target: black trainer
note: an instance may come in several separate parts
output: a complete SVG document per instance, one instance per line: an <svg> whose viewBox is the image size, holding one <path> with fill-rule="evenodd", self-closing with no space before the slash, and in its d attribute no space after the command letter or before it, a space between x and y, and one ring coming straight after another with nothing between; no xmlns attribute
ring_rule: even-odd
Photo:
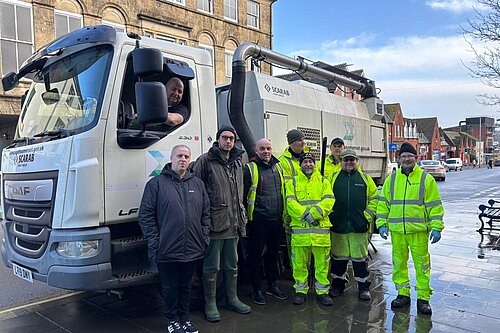
<svg viewBox="0 0 500 333"><path fill-rule="evenodd" d="M432 314L432 309L428 301L419 299L417 299L417 308L419 312L423 314L430 315Z"/></svg>
<svg viewBox="0 0 500 333"><path fill-rule="evenodd" d="M296 293L294 298L293 303L295 305L302 305L305 301L306 295L302 293Z"/></svg>
<svg viewBox="0 0 500 333"><path fill-rule="evenodd" d="M327 294L323 294L321 295L317 295L317 297L320 303L325 306L329 306L333 305L333 301L331 297Z"/></svg>
<svg viewBox="0 0 500 333"><path fill-rule="evenodd" d="M264 296L261 290L256 290L252 295L252 301L257 304L260 305L265 305L266 303L266 301Z"/></svg>
<svg viewBox="0 0 500 333"><path fill-rule="evenodd" d="M179 322L177 321L169 321L169 323L167 327L168 333L183 333L185 332L183 328L181 327Z"/></svg>
<svg viewBox="0 0 500 333"><path fill-rule="evenodd" d="M266 294L274 297L277 299L281 300L285 300L289 297L276 286L275 285L270 287L269 287L266 292Z"/></svg>
<svg viewBox="0 0 500 333"><path fill-rule="evenodd" d="M398 295L391 303L391 308L401 308L410 304L411 302L411 301L410 297L402 295Z"/></svg>
<svg viewBox="0 0 500 333"><path fill-rule="evenodd" d="M185 333L198 333L198 329L193 325L191 321L187 320L186 322L182 323L182 327Z"/></svg>

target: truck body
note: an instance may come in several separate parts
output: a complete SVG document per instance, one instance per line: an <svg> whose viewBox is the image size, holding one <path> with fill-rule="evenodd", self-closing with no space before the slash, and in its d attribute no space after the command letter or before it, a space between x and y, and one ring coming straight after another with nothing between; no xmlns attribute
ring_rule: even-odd
<svg viewBox="0 0 500 333"><path fill-rule="evenodd" d="M139 206L145 184L151 177L158 175L169 160L172 147L183 143L190 147L193 161L212 146L218 126L232 123L247 151L252 154L253 138L268 137L273 141L275 154L279 155L286 145L286 131L297 127L304 131L311 150L318 154L321 136L343 136L347 146L358 150L365 170L375 177L384 177L387 160L385 141L386 125L381 121L380 102L373 94L363 102L351 101L328 93L316 86L293 83L261 74L245 73L245 61L248 56L261 58L272 51L245 44L235 53L232 84L216 91L210 54L203 50L138 36L133 34L117 33L109 26L83 28L60 38L40 50L27 60L18 73L9 73L2 80L5 91L14 87L22 76L31 78L33 83L22 99L22 109L13 143L2 151L2 204L4 216L2 224L4 236L1 252L5 266L13 268L14 274L28 281L35 279L56 287L75 290L108 290L151 282L157 279L156 269L148 262L145 242L137 222ZM165 84L173 76L181 77L185 87L182 103L189 109L189 117L183 124L167 129L159 127L167 115ZM354 86L365 89L367 85L353 82Z"/></svg>

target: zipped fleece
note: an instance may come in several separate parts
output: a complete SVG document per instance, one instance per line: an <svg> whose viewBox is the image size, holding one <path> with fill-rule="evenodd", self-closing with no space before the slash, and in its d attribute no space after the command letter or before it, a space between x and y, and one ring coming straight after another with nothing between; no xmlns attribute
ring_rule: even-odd
<svg viewBox="0 0 500 333"><path fill-rule="evenodd" d="M403 173L401 168L394 172L385 180L377 209L377 217L376 224L378 228L385 226L392 232L408 234L433 230L442 231L444 224L443 220L444 212L439 191L435 179L429 174L416 165L408 176Z"/></svg>
<svg viewBox="0 0 500 333"><path fill-rule="evenodd" d="M199 157L194 166L195 175L200 178L204 182L210 201L210 213L211 217L210 234L210 239L228 239L238 237L238 231L242 236L246 236L246 215L243 203L243 174L241 156L245 151L235 147L231 150L229 158L225 158L217 142L214 143L211 149L206 153Z"/></svg>
<svg viewBox="0 0 500 333"><path fill-rule="evenodd" d="M330 215L330 220L332 224L332 231L336 233L345 234L353 232L356 233L364 233L369 231L371 224L375 217L379 197L377 188L371 177L363 174L357 170L353 170L350 174L343 170L333 174L331 179L335 201L332 212Z"/></svg>
<svg viewBox="0 0 500 333"><path fill-rule="evenodd" d="M185 177L181 178L171 169L171 163L167 163L161 174L149 180L145 187L138 216L138 221L148 245L148 256L151 262L189 262L203 258L205 250L209 243L209 230L210 222L209 199L202 181L188 171Z"/></svg>

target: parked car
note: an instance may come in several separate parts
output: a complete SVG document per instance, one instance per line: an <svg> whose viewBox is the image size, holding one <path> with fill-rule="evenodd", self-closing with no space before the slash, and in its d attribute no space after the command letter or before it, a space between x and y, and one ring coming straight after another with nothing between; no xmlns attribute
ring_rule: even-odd
<svg viewBox="0 0 500 333"><path fill-rule="evenodd" d="M450 171L449 170L449 166L445 163L447 162L441 160L440 162L443 167L444 167L446 172Z"/></svg>
<svg viewBox="0 0 500 333"><path fill-rule="evenodd" d="M496 166L500 166L500 159L497 159L495 160L493 165L496 167Z"/></svg>
<svg viewBox="0 0 500 333"><path fill-rule="evenodd" d="M421 160L419 166L425 171L426 171L432 175L436 180L440 180L445 181L446 177L446 172L445 168L441 163L440 161L436 160Z"/></svg>
<svg viewBox="0 0 500 333"><path fill-rule="evenodd" d="M459 158L449 158L446 160L446 164L448 165L450 171L452 170L456 171L460 170L461 172L463 169L463 164L461 159Z"/></svg>

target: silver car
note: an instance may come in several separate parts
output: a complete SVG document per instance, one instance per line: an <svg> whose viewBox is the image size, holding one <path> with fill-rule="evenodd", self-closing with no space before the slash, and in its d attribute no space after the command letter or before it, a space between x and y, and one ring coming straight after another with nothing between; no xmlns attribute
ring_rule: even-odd
<svg viewBox="0 0 500 333"><path fill-rule="evenodd" d="M431 174L436 180L440 180L445 181L446 177L446 170L444 166L439 162L441 161L433 160L421 160L419 164L421 168Z"/></svg>

